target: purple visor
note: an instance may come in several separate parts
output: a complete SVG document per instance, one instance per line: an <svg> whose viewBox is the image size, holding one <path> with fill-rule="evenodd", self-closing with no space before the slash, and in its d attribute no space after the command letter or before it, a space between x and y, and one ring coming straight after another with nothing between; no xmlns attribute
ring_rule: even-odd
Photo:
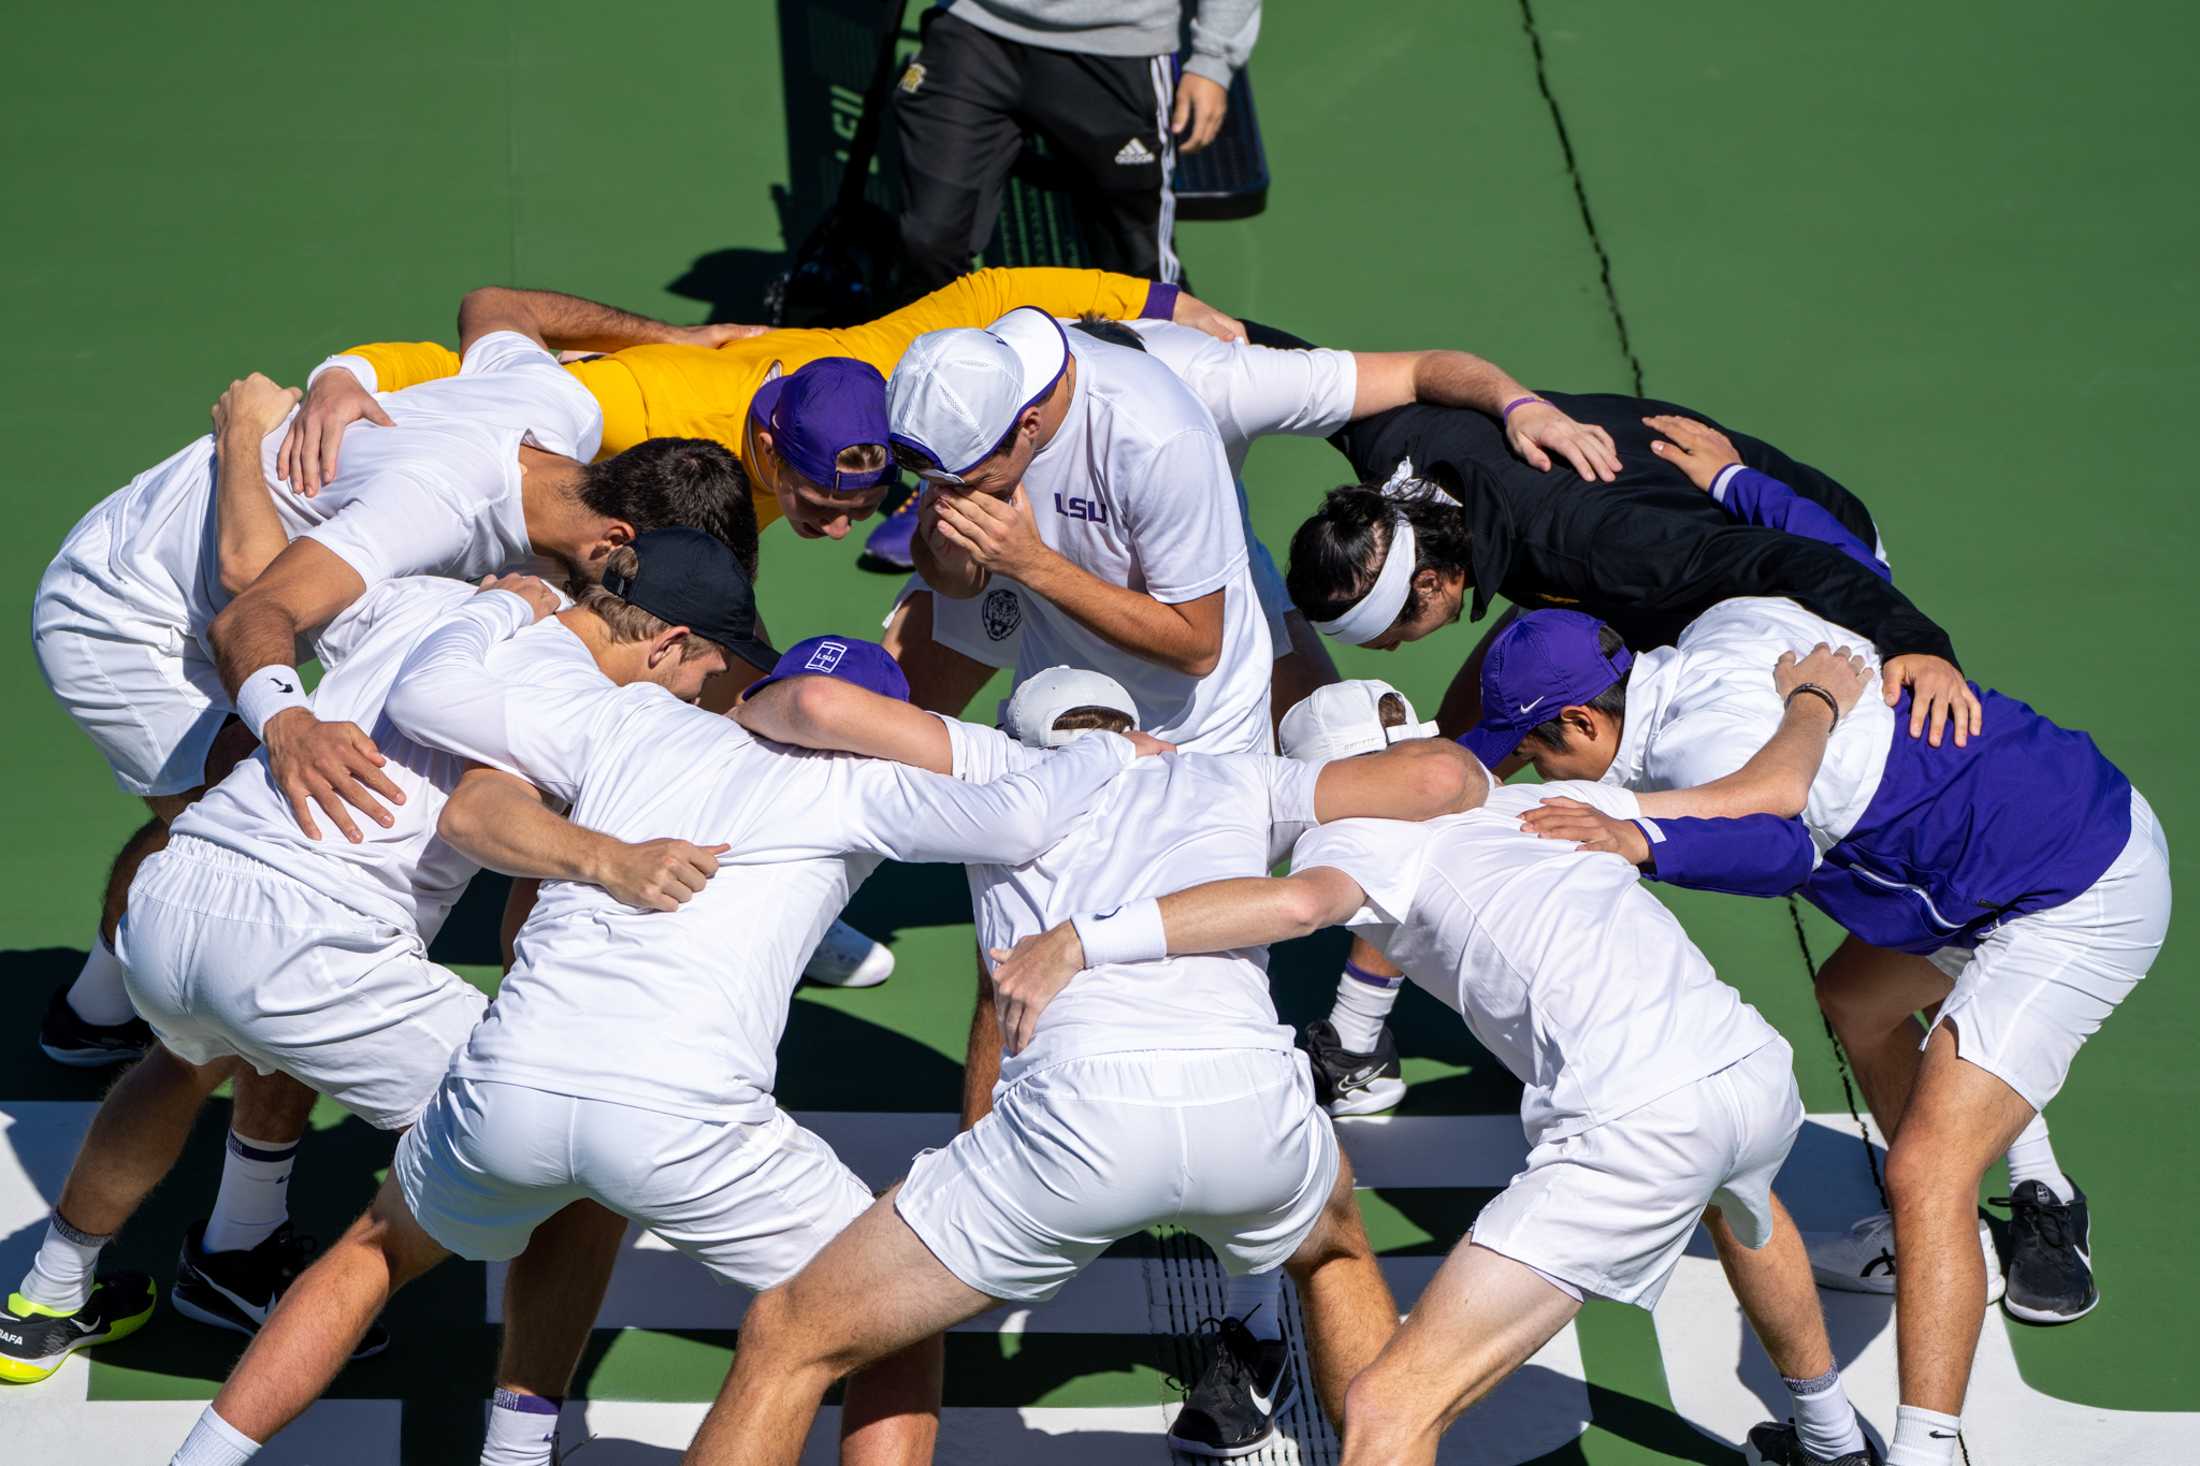
<svg viewBox="0 0 2200 1466"><path fill-rule="evenodd" d="M1457 740L1492 770L1512 755L1530 730L1557 716L1564 707L1584 705L1628 675L1633 656L1623 645L1607 658L1600 647L1601 621L1585 613L1568 610L1540 610L1521 615L1491 643L1481 674L1483 721Z"/></svg>

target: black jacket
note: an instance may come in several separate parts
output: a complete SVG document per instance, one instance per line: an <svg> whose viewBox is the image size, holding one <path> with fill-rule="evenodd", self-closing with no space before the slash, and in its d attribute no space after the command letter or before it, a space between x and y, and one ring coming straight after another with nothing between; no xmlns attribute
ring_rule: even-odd
<svg viewBox="0 0 2200 1466"><path fill-rule="evenodd" d="M1832 623L1871 638L1883 659L1918 652L1956 661L1950 637L1894 587L1830 545L1736 521L1674 466L1651 453L1645 415L1677 414L1720 426L1695 409L1648 398L1540 393L1575 419L1606 428L1619 451L1623 469L1613 485L1584 482L1563 460L1544 473L1515 457L1499 422L1477 411L1414 405L1393 409L1352 424L1331 439L1363 482L1383 483L1408 459L1415 476L1437 483L1464 504L1472 538L1472 618L1481 619L1495 595L1528 607L1575 606L1609 623L1637 650L1672 643L1687 624L1718 601L1739 596L1785 596ZM1867 546L1877 543L1877 531L1863 502L1829 476L1761 441L1725 428L1744 461L1827 508ZM1281 332L1247 323L1256 342L1287 347L1307 344Z"/></svg>

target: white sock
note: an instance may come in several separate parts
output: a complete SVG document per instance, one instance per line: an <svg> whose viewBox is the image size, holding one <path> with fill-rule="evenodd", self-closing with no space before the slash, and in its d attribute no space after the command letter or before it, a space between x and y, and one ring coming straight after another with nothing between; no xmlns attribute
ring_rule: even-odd
<svg viewBox="0 0 2200 1466"><path fill-rule="evenodd" d="M85 963L68 992L67 1003L84 1022L96 1026L116 1026L130 1021L137 1016L124 986L125 967L96 931Z"/></svg>
<svg viewBox="0 0 2200 1466"><path fill-rule="evenodd" d="M499 1388L494 1395L479 1466L549 1466L553 1459L560 1402L549 1398L523 1394Z"/></svg>
<svg viewBox="0 0 2200 1466"><path fill-rule="evenodd" d="M1802 1444L1815 1456L1831 1459L1866 1449L1854 1408L1847 1397L1838 1367L1807 1381L1782 1376L1794 1404L1796 1425Z"/></svg>
<svg viewBox="0 0 2200 1466"><path fill-rule="evenodd" d="M56 1212L51 1216L46 1234L20 1289L25 1299L62 1313L74 1313L88 1302L94 1283L94 1273L101 1251L112 1237L91 1235L71 1226Z"/></svg>
<svg viewBox="0 0 2200 1466"><path fill-rule="evenodd" d="M1330 1018L1345 1049L1355 1053L1368 1053L1375 1049L1383 1026L1397 1002L1403 979L1381 977L1348 961L1339 979L1335 1001Z"/></svg>
<svg viewBox="0 0 2200 1466"><path fill-rule="evenodd" d="M298 1141L270 1142L251 1139L231 1130L214 1210L207 1223L202 1246L209 1252L245 1250L259 1245L287 1220L287 1191Z"/></svg>
<svg viewBox="0 0 2200 1466"><path fill-rule="evenodd" d="M210 1404L201 1414L183 1444L171 1459L170 1466L240 1466L260 1450L260 1443L253 1441L221 1418Z"/></svg>
<svg viewBox="0 0 2200 1466"><path fill-rule="evenodd" d="M1896 1431L1887 1456L1887 1466L1952 1466L1958 1442L1960 1418L1902 1404L1898 1409Z"/></svg>
<svg viewBox="0 0 2200 1466"><path fill-rule="evenodd" d="M1281 1269L1271 1269L1265 1272L1232 1276L1227 1280L1225 1314L1241 1321L1256 1338L1273 1341L1281 1338Z"/></svg>
<svg viewBox="0 0 2200 1466"><path fill-rule="evenodd" d="M2021 1132L2009 1149L2006 1157L2011 1190L2026 1181L2036 1181L2046 1185L2059 1201L2067 1204L2075 1196L2075 1189L2056 1160L2043 1114L2036 1113L2033 1119Z"/></svg>

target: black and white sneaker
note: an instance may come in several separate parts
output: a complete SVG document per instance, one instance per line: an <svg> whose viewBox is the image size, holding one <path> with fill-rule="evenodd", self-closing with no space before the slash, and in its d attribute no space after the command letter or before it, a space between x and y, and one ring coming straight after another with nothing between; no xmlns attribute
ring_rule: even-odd
<svg viewBox="0 0 2200 1466"><path fill-rule="evenodd" d="M55 990L40 1024L38 1046L54 1062L75 1068L95 1068L132 1063L143 1055L156 1040L147 1023L134 1016L123 1024L93 1025L79 1016L68 1001L70 982Z"/></svg>
<svg viewBox="0 0 2200 1466"><path fill-rule="evenodd" d="M1364 1054L1345 1049L1334 1025L1326 1019L1309 1024L1303 1031L1319 1102L1334 1116L1375 1114L1396 1108L1406 1092L1394 1037L1387 1024L1381 1028L1375 1050Z"/></svg>
<svg viewBox="0 0 2200 1466"><path fill-rule="evenodd" d="M1751 1466L1883 1466L1883 1457L1866 1434L1864 1449L1832 1457L1816 1455L1803 1445L1797 1428L1792 1420L1784 1424L1767 1422L1754 1427L1748 1432L1745 1459Z"/></svg>
<svg viewBox="0 0 2200 1466"><path fill-rule="evenodd" d="M320 1250L318 1242L286 1222L253 1249L209 1252L203 1248L204 1220L191 1225L183 1243L170 1299L175 1311L194 1321L248 1335L257 1334L289 1285L311 1264ZM376 1321L350 1356L355 1360L376 1356L389 1346L387 1331Z"/></svg>
<svg viewBox="0 0 2200 1466"><path fill-rule="evenodd" d="M1168 1431L1169 1444L1174 1450L1207 1459L1229 1459L1256 1453L1277 1438L1276 1418L1292 1396L1296 1384L1289 1368L1288 1346L1281 1340L1259 1340L1238 1318L1207 1319L1203 1330L1206 1353L1201 1373Z"/></svg>
<svg viewBox="0 0 2200 1466"><path fill-rule="evenodd" d="M11 1294L0 1314L0 1381L27 1384L46 1380L76 1350L118 1340L136 1332L152 1317L158 1292L150 1276L137 1272L122 1272L97 1278L86 1304L71 1314L58 1314L25 1298L21 1293Z"/></svg>
<svg viewBox="0 0 2200 1466"><path fill-rule="evenodd" d="M2064 1324L2084 1316L2101 1301L2090 1263L2090 1215L2086 1195L2072 1183L2073 1199L2063 1204L2042 1182L2028 1181L2014 1187L2012 1195L1992 1201L2010 1211L2008 1285L2002 1300L2005 1311L2019 1320L2039 1324Z"/></svg>

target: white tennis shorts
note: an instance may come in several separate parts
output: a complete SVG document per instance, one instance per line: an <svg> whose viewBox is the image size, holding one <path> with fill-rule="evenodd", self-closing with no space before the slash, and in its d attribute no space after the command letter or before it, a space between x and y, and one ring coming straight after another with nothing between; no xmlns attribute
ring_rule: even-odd
<svg viewBox="0 0 2200 1466"><path fill-rule="evenodd" d="M764 1123L715 1122L454 1074L441 1086L420 1123L400 1141L391 1170L415 1219L442 1247L471 1260L503 1260L518 1255L537 1226L575 1200L588 1199L643 1225L726 1280L760 1291L790 1278L875 1199L824 1141L779 1110Z"/></svg>
<svg viewBox="0 0 2200 1466"><path fill-rule="evenodd" d="M2062 1087L2079 1048L2145 976L2164 944L2173 903L2167 839L2148 802L2134 789L2131 804L2131 836L2122 852L2095 884L2068 903L2012 919L1988 934L1975 949L1944 948L1930 959L1956 983L1935 1022L1953 1024L1960 1057L1999 1077L2037 1110L2044 1109Z"/></svg>
<svg viewBox="0 0 2200 1466"><path fill-rule="evenodd" d="M480 991L429 959L417 934L353 911L265 864L192 836L178 835L139 869L117 941L131 1003L170 1051L194 1065L239 1056L261 1073L284 1072L383 1130L412 1125L439 1085L454 1051L468 1037L487 1005Z"/></svg>
<svg viewBox="0 0 2200 1466"><path fill-rule="evenodd" d="M993 1111L945 1147L920 1154L896 1197L897 1212L950 1272L973 1289L1002 1300L1045 1301L1114 1242L1154 1224L1175 1223L1205 1240L1233 1274L1267 1271L1287 1260L1311 1233L1336 1182L1340 1155L1330 1119L1317 1105L1305 1057L1293 1052L1248 1049L1134 1052L1073 1059L1020 1078L997 1094Z"/></svg>
<svg viewBox="0 0 2200 1466"><path fill-rule="evenodd" d="M1538 1145L1528 1154L1527 1167L1476 1216L1470 1240L1592 1296L1652 1308L1708 1205L1716 1205L1743 1245L1760 1248L1772 1235L1771 1187L1804 1120L1789 1044L1776 1038L1741 1061L1603 1124Z"/></svg>
<svg viewBox="0 0 2200 1466"><path fill-rule="evenodd" d="M33 647L46 683L69 716L95 742L123 791L144 797L181 793L202 785L208 752L233 706L206 650L188 628L134 606L112 586L86 572L74 556L101 552L106 534L104 523L83 526L46 570L35 595L32 621Z"/></svg>

